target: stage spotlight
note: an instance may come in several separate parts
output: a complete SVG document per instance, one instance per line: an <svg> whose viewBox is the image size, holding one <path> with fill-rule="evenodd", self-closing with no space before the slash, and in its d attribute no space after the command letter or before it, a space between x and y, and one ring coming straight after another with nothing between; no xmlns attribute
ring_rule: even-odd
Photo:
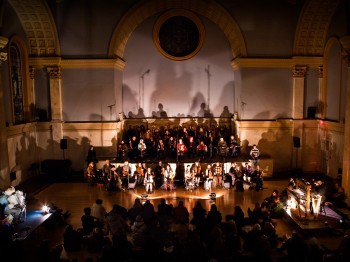
<svg viewBox="0 0 350 262"><path fill-rule="evenodd" d="M209 196L210 200L216 200L216 193L210 193Z"/></svg>
<svg viewBox="0 0 350 262"><path fill-rule="evenodd" d="M42 209L42 213L45 215L49 213L50 209L50 207L46 205L43 205Z"/></svg>

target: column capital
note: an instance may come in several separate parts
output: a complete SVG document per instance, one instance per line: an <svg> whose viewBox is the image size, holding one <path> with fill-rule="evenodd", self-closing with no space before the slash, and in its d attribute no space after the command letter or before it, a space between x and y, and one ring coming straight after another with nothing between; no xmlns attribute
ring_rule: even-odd
<svg viewBox="0 0 350 262"><path fill-rule="evenodd" d="M308 67L305 65L295 65L292 70L292 73L293 77L305 77L306 75L306 74Z"/></svg>
<svg viewBox="0 0 350 262"><path fill-rule="evenodd" d="M342 56L344 60L347 64L348 67L350 67L350 36L347 36L340 38L340 42L342 46Z"/></svg>
<svg viewBox="0 0 350 262"><path fill-rule="evenodd" d="M35 68L31 66L29 66L29 73L30 79L34 79L35 77Z"/></svg>
<svg viewBox="0 0 350 262"><path fill-rule="evenodd" d="M49 78L52 79L60 79L62 74L61 69L61 67L57 66L47 66L47 68L46 68L49 75Z"/></svg>
<svg viewBox="0 0 350 262"><path fill-rule="evenodd" d="M6 46L8 42L8 38L1 36L0 37L0 50L1 50ZM2 63L3 62L7 60L7 52L0 52L0 66Z"/></svg>
<svg viewBox="0 0 350 262"><path fill-rule="evenodd" d="M318 76L319 78L323 78L323 65L320 65L318 68Z"/></svg>

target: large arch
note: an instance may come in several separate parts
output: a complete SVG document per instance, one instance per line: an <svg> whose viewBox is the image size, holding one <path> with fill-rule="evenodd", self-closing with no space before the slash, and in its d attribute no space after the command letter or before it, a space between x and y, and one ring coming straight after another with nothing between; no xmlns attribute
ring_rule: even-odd
<svg viewBox="0 0 350 262"><path fill-rule="evenodd" d="M147 0L141 2L132 8L123 16L113 33L109 48L109 56L116 56L123 59L126 44L130 36L138 25L151 16L169 9L176 8L181 8L190 10L206 17L218 26L225 34L229 42L232 52L232 59L246 56L246 49L244 39L239 27L232 17L224 8L214 1L210 0L209 1L195 0L190 1L186 0L175 1L173 0L169 1L159 0Z"/></svg>
<svg viewBox="0 0 350 262"><path fill-rule="evenodd" d="M341 0L307 0L304 5L301 13L299 19L295 35L294 50L294 55L305 56L322 56L323 54L326 41L328 27L339 4Z"/></svg>
<svg viewBox="0 0 350 262"><path fill-rule="evenodd" d="M55 23L50 10L47 5L46 1L40 0L8 0L9 4L13 7L19 18L28 40L29 51L29 55L34 56L55 56L60 55L60 49L59 40Z"/></svg>

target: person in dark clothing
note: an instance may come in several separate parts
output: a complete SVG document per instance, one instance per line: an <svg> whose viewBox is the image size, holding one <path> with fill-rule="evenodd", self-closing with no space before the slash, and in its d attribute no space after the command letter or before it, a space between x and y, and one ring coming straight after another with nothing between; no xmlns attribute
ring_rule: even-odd
<svg viewBox="0 0 350 262"><path fill-rule="evenodd" d="M200 201L197 201L193 209L192 210L193 217L190 223L194 225L199 229L202 228L205 223L206 219L206 215L207 211L203 208Z"/></svg>
<svg viewBox="0 0 350 262"><path fill-rule="evenodd" d="M235 206L234 208L234 212L233 217L237 227L237 230L239 234L242 233L242 229L245 224L245 215L243 211L240 206Z"/></svg>
<svg viewBox="0 0 350 262"><path fill-rule="evenodd" d="M85 209L84 207L84 214L81 218L82 226L82 235L84 236L89 235L92 231L96 224L96 219L92 216L91 215L91 209L90 207L86 207Z"/></svg>
<svg viewBox="0 0 350 262"><path fill-rule="evenodd" d="M73 229L72 225L67 225L63 234L63 243L65 251L68 252L77 251L81 249L82 239L82 237L78 231Z"/></svg>
<svg viewBox="0 0 350 262"><path fill-rule="evenodd" d="M98 161L96 152L93 146L91 145L90 144L86 159L86 161L88 164L92 162L96 164Z"/></svg>
<svg viewBox="0 0 350 262"><path fill-rule="evenodd" d="M221 211L218 211L216 204L212 204L209 213L208 211L207 220L207 224L209 228L210 228L215 225L220 225L222 220L222 216L220 212Z"/></svg>
<svg viewBox="0 0 350 262"><path fill-rule="evenodd" d="M166 229L168 226L170 222L170 220L172 216L172 209L170 205L166 204L166 202L164 198L162 198L159 205L158 206L158 211L157 215L159 224L161 228Z"/></svg>

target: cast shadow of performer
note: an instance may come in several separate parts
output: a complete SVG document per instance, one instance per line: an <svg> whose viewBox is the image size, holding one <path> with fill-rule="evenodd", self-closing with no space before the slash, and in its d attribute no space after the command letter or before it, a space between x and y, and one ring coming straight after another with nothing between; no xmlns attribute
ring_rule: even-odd
<svg viewBox="0 0 350 262"><path fill-rule="evenodd" d="M153 117L162 118L167 118L168 116L167 117L167 112L165 111L162 103L159 103L158 106L158 110L157 112L153 112Z"/></svg>
<svg viewBox="0 0 350 262"><path fill-rule="evenodd" d="M220 116L221 117L225 118L230 117L231 117L234 115L229 111L228 106L224 106L223 111Z"/></svg>

